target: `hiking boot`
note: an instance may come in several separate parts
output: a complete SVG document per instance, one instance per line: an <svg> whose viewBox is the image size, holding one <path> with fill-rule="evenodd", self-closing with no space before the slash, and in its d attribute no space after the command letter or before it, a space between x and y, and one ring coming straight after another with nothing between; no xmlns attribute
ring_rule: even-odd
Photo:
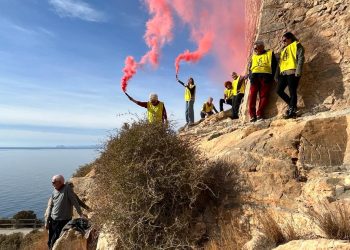
<svg viewBox="0 0 350 250"><path fill-rule="evenodd" d="M263 117L261 116L257 116L257 121L262 121L263 119Z"/></svg>
<svg viewBox="0 0 350 250"><path fill-rule="evenodd" d="M297 117L297 113L296 108L289 108L286 113L283 117L285 119L295 119Z"/></svg>

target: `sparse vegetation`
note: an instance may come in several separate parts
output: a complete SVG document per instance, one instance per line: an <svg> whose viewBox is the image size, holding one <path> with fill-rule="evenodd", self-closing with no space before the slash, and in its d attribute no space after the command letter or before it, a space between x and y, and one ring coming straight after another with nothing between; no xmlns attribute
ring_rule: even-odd
<svg viewBox="0 0 350 250"><path fill-rule="evenodd" d="M0 235L0 249L3 250L25 250L42 249L46 249L47 247L46 243L47 241L47 235L44 234L46 233L41 231L35 230L34 230L24 236L22 233L15 233L8 235Z"/></svg>
<svg viewBox="0 0 350 250"><path fill-rule="evenodd" d="M220 228L220 233L219 237L210 241L207 245L205 249L208 250L234 249L242 249L243 245L251 239L250 231L248 222L244 223L240 223L237 218L238 217L234 217L228 224L223 224Z"/></svg>
<svg viewBox="0 0 350 250"><path fill-rule="evenodd" d="M0 249L12 250L16 250L20 248L21 242L23 238L23 234L21 233L13 233L15 234L7 235L0 235Z"/></svg>
<svg viewBox="0 0 350 250"><path fill-rule="evenodd" d="M309 209L308 214L309 216L317 225L324 233L328 238L333 239L346 240L350 240L350 210L349 205L344 204L340 203L329 204L324 202L320 204L318 212L314 209Z"/></svg>
<svg viewBox="0 0 350 250"><path fill-rule="evenodd" d="M277 246L288 242L293 240L297 240L301 238L290 223L287 223L283 225L280 225L270 213L266 211L264 211L257 214L257 220L260 227L261 232L272 242L276 244Z"/></svg>
<svg viewBox="0 0 350 250"><path fill-rule="evenodd" d="M73 174L72 177L84 177L89 173L90 173L94 166L94 164L93 163L89 163L84 165L83 165L78 168Z"/></svg>
<svg viewBox="0 0 350 250"><path fill-rule="evenodd" d="M213 162L202 158L199 152L188 141L180 139L172 129L159 124L150 124L144 121L138 121L130 125L126 125L113 137L108 141L100 157L96 162L96 185L94 205L94 222L101 227L105 224L117 239L118 243L118 249L179 249L190 248L204 243L210 230L208 224L203 233L199 234L195 231L198 223L204 224L203 215L207 209L217 211L224 201L233 197L236 203L242 188L241 181L236 168L224 161Z"/></svg>

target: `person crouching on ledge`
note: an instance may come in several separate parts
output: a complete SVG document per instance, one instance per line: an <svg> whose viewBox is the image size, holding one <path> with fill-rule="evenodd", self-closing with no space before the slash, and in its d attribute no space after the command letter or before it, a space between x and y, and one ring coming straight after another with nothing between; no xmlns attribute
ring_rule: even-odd
<svg viewBox="0 0 350 250"><path fill-rule="evenodd" d="M213 110L214 111L216 112L214 113L218 113L218 112L215 107L213 103L213 98L211 97L209 97L208 101L204 103L202 109L200 113L201 118L203 119L208 117L214 114Z"/></svg>

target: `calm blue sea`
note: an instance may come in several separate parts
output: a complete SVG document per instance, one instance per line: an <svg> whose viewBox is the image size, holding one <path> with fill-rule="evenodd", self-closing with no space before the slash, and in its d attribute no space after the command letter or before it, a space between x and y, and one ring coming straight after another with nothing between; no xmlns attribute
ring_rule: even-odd
<svg viewBox="0 0 350 250"><path fill-rule="evenodd" d="M11 217L17 212L23 210L32 210L36 213L38 218L43 218L49 196L52 190L51 181L51 177L56 174L62 174L68 180L78 167L82 165L93 161L99 154L98 150L94 149L0 149L0 217Z"/></svg>

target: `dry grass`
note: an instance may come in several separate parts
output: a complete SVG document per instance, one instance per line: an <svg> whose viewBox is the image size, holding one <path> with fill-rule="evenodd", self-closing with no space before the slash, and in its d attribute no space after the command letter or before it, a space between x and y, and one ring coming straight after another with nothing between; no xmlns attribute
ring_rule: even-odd
<svg viewBox="0 0 350 250"><path fill-rule="evenodd" d="M204 242L208 230L199 236L195 231L198 221L209 207L219 207L229 194L238 198L241 188L241 181L236 169L224 161L212 162L202 158L197 150L193 147L189 141L181 140L173 130L160 124L150 124L144 121L139 121L129 125L125 125L117 134L108 141L105 148L100 157L96 162L96 185L94 205L94 222L101 227L105 224L110 228L110 233L116 236L120 249L183 249L190 248Z"/></svg>
<svg viewBox="0 0 350 250"><path fill-rule="evenodd" d="M238 218L234 218L227 224L225 224L219 228L221 232L218 238L210 241L205 248L205 250L209 250L236 249L242 249L243 245L251 239L250 228L249 230L249 225L248 223L244 224L240 223L237 219Z"/></svg>
<svg viewBox="0 0 350 250"><path fill-rule="evenodd" d="M72 177L84 177L89 173L90 173L94 166L94 164L92 163L88 163L90 164L86 164L81 166L73 173Z"/></svg>
<svg viewBox="0 0 350 250"><path fill-rule="evenodd" d="M265 212L259 212L257 215L257 221L260 226L260 229L263 234L272 242L276 244L276 246L286 243L290 241L300 239L300 235L296 232L293 226L289 223L285 223L284 225L280 225L275 219L269 212L263 211Z"/></svg>
<svg viewBox="0 0 350 250"><path fill-rule="evenodd" d="M324 202L320 204L318 212L314 209L309 209L308 214L309 216L317 225L324 233L328 238L333 239L346 240L350 240L350 210L349 206L341 203L336 203L332 205Z"/></svg>

